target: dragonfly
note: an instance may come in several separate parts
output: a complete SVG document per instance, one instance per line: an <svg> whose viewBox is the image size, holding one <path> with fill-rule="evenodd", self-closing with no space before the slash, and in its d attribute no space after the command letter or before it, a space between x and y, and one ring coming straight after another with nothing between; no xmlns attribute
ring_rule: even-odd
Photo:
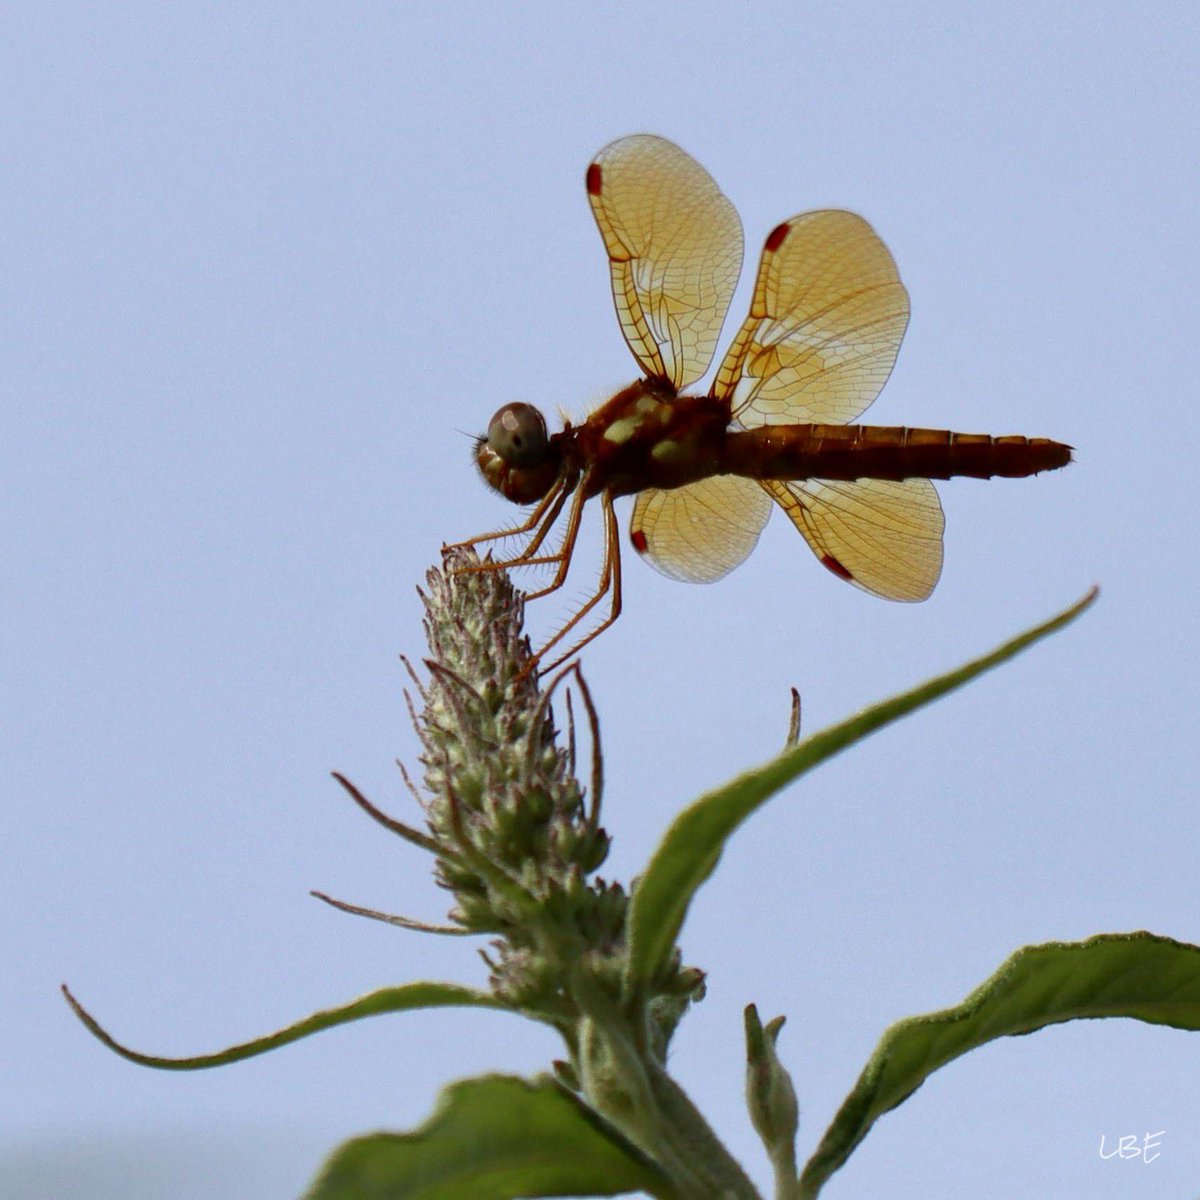
<svg viewBox="0 0 1200 1200"><path fill-rule="evenodd" d="M917 602L929 597L942 572L944 516L932 479L1022 477L1066 466L1072 448L1053 440L854 423L878 396L891 372L910 316L909 298L888 248L862 216L838 209L803 212L777 225L765 239L748 314L724 354L707 393L686 391L708 372L741 269L744 232L737 211L705 169L675 143L641 133L618 140L601 150L585 171L586 193L608 256L616 316L642 375L581 421L549 434L541 411L525 402L501 406L475 445L475 461L486 484L512 502L534 508L520 525L483 534L451 548L471 548L506 536L526 539L515 557L483 559L467 570L553 566L553 577L528 599L556 592L566 581L587 501L598 498L603 524L603 560L595 588L535 657L587 632L546 669L566 661L617 620L622 606L620 538L613 499L635 496L629 534L634 550L671 579L715 582L748 558L773 510L780 507L828 571L873 595L896 601ZM566 524L555 549L551 535L566 508Z"/></svg>

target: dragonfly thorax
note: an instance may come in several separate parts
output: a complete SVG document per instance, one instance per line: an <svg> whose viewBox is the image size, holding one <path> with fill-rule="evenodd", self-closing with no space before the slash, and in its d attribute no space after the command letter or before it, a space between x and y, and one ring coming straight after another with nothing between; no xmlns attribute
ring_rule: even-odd
<svg viewBox="0 0 1200 1200"><path fill-rule="evenodd" d="M576 433L575 455L586 466L585 485L588 496L604 490L615 496L634 494L649 488L668 489L680 487L717 472L719 454L729 420L728 403L705 395L680 395L670 383L646 377L629 385L588 417L587 421Z"/></svg>

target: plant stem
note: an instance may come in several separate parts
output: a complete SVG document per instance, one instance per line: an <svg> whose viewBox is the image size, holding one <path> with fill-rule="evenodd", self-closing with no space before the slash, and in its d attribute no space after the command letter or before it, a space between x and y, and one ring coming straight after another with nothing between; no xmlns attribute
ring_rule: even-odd
<svg viewBox="0 0 1200 1200"><path fill-rule="evenodd" d="M718 1200L761 1200L756 1188L681 1087L657 1063L647 1062L647 1069L659 1124L658 1131L672 1158L688 1163L695 1174L704 1174L701 1183L704 1190L693 1194Z"/></svg>

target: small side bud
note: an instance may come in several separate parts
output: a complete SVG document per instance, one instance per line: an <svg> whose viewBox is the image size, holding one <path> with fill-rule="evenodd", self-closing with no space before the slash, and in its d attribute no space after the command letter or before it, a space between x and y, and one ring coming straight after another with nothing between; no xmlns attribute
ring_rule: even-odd
<svg viewBox="0 0 1200 1200"><path fill-rule="evenodd" d="M561 1084L572 1091L577 1092L581 1090L580 1082L573 1066L565 1060L556 1059L551 1062L555 1076Z"/></svg>
<svg viewBox="0 0 1200 1200"><path fill-rule="evenodd" d="M799 1122L798 1103L790 1075L777 1056L776 1041L786 1018L777 1016L763 1028L755 1006L751 1003L744 1011L747 1051L746 1095L751 1120L765 1147L778 1175L791 1179L795 1179L795 1157L794 1144Z"/></svg>

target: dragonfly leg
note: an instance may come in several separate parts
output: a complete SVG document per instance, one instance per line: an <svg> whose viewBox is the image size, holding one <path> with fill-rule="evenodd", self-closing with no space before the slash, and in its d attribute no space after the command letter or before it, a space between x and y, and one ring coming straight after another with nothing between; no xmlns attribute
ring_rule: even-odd
<svg viewBox="0 0 1200 1200"><path fill-rule="evenodd" d="M568 517L567 525L560 548L554 554L535 557L524 557L520 565L540 565L557 563L558 567L551 582L544 587L526 594L526 601L539 598L560 589L566 580L578 535L583 507L586 500L586 476L577 486ZM544 525L538 536L527 550L536 549L548 530Z"/></svg>
<svg viewBox="0 0 1200 1200"><path fill-rule="evenodd" d="M575 655L602 632L614 623L620 614L622 605L621 569L619 531L611 494L606 491L601 493L601 502L604 519L604 564L595 593L591 597L538 653L537 660L541 660L549 650L561 641L607 594L611 596L609 611L605 619L565 653L560 655L549 665L540 669L542 673L554 669Z"/></svg>
<svg viewBox="0 0 1200 1200"><path fill-rule="evenodd" d="M557 521L569 493L561 480L553 486L538 504L528 519L519 526L487 533L468 540L443 547L443 553L458 549L473 548L484 542L511 537L517 537L533 532L529 542L519 554L509 559L488 561L457 569L465 574L558 561L557 557L533 557Z"/></svg>

